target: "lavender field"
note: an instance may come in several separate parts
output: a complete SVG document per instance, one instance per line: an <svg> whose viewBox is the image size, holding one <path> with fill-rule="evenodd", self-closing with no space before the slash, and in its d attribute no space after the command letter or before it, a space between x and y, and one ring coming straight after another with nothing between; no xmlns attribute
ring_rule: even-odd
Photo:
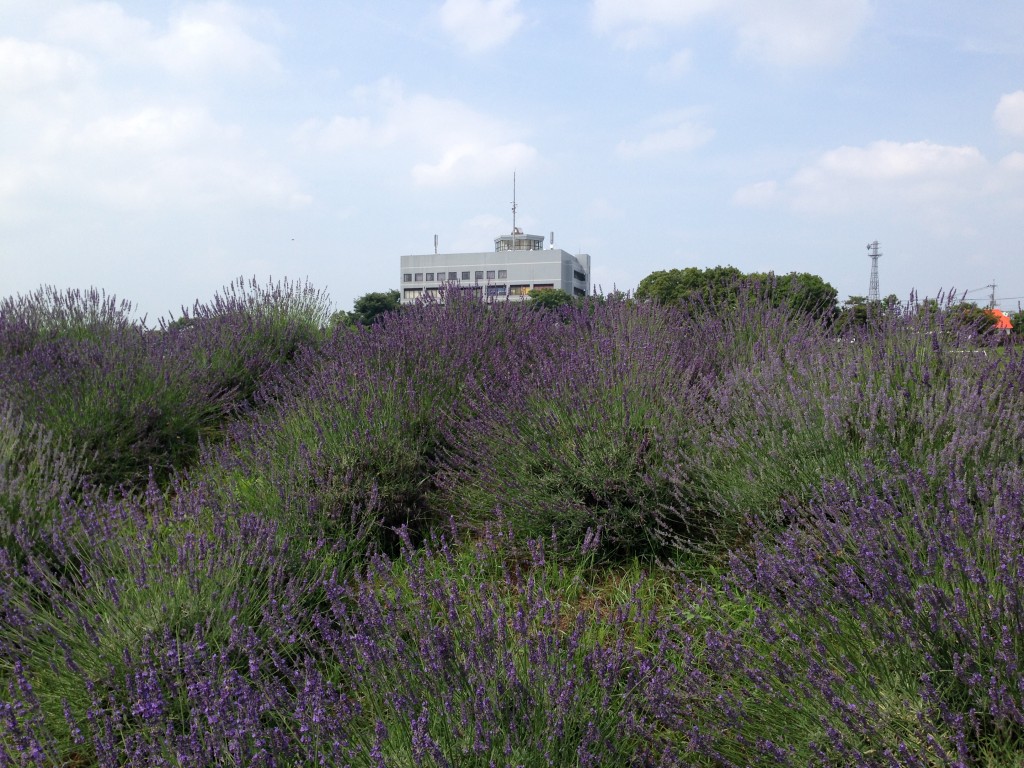
<svg viewBox="0 0 1024 768"><path fill-rule="evenodd" d="M768 288L754 285L721 303L662 306L615 294L556 309L458 300L404 309L367 328L331 327L329 298L307 284L237 282L172 321L146 326L131 319L131 306L100 293L47 290L0 301L0 766L480 766L1024 766L1024 346L966 327L940 305L893 307L857 326L773 307Z"/></svg>

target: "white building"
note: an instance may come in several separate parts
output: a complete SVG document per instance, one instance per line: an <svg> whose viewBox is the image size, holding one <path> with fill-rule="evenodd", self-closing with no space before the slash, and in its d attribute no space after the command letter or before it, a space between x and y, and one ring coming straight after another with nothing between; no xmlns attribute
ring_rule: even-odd
<svg viewBox="0 0 1024 768"><path fill-rule="evenodd" d="M439 296L442 286L455 286L487 300L524 300L531 289L558 289L572 296L586 296L591 292L590 256L586 254L573 255L563 250L552 247L544 249L544 236L525 234L514 227L513 234L496 237L494 252L401 255L401 303L407 304L429 296Z"/></svg>

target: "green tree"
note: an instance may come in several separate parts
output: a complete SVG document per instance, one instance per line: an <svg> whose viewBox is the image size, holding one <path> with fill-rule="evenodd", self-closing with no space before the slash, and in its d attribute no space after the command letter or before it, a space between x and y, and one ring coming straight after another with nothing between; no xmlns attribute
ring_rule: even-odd
<svg viewBox="0 0 1024 768"><path fill-rule="evenodd" d="M1012 333L1014 335L1024 335L1024 310L1018 310L1017 312L1010 315L1010 319L1013 326Z"/></svg>
<svg viewBox="0 0 1024 768"><path fill-rule="evenodd" d="M366 326L373 325L382 315L401 309L399 290L392 290L387 292L373 292L365 294L355 300L352 311L347 313L339 312L332 319L333 324L341 323L351 326L359 325Z"/></svg>
<svg viewBox="0 0 1024 768"><path fill-rule="evenodd" d="M866 326L868 319L868 302L866 296L852 295L845 300L837 318L835 326L838 332L847 332L855 328Z"/></svg>
<svg viewBox="0 0 1024 768"><path fill-rule="evenodd" d="M573 305L574 301L573 297L563 291L551 288L530 289L528 294L531 306L536 309L557 309L563 306Z"/></svg>
<svg viewBox="0 0 1024 768"><path fill-rule="evenodd" d="M744 277L741 271L731 266L717 266L712 268L702 269L695 267L657 271L649 275L640 281L635 295L638 300L652 300L660 304L670 304L685 300L691 300L699 297L707 301L718 301L732 296Z"/></svg>
<svg viewBox="0 0 1024 768"><path fill-rule="evenodd" d="M949 309L950 317L957 323L978 333L984 333L992 329L996 322L997 317L972 302L962 302Z"/></svg>
<svg viewBox="0 0 1024 768"><path fill-rule="evenodd" d="M832 318L837 310L836 302L838 291L831 285L818 276L813 274L793 272L782 276L777 276L772 273L753 273L749 278L763 283L770 293L773 305L787 308L822 318Z"/></svg>
<svg viewBox="0 0 1024 768"><path fill-rule="evenodd" d="M668 304L698 300L717 305L734 301L742 287L757 283L766 291L776 306L783 306L820 317L831 317L836 311L837 290L818 276L807 273L791 273L781 276L770 273L744 273L732 266L717 266L704 269L695 267L657 271L642 279L636 291L637 300L652 300L661 304Z"/></svg>

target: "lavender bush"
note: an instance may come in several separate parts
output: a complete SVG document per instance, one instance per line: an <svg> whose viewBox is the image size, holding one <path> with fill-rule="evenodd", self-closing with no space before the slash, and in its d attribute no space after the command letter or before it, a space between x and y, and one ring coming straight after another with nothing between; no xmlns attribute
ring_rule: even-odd
<svg viewBox="0 0 1024 768"><path fill-rule="evenodd" d="M555 530L559 542L570 551L579 547L589 531L599 529L606 554L658 553L674 542L706 536L710 517L696 517L671 505L670 487L663 479L667 456L694 441L707 398L709 364L681 331L682 316L658 307L614 300L544 315L547 324L537 327L524 343L532 353L528 360L511 360L500 379L485 379L468 390L466 418L449 426L451 450L445 458L446 488L452 512L480 528L499 510L523 538L548 536Z"/></svg>
<svg viewBox="0 0 1024 768"><path fill-rule="evenodd" d="M64 338L101 340L120 334L137 323L133 318L133 305L95 288L84 291L73 289L61 291L52 286L44 286L26 295L17 295L0 300L0 359L12 357L31 350L40 341Z"/></svg>
<svg viewBox="0 0 1024 768"><path fill-rule="evenodd" d="M521 562L508 530L495 526L470 550L454 550L455 531L418 550L405 532L399 559L374 558L351 579L311 566L326 560L258 519L215 516L201 526L207 499L178 488L171 517L159 514L165 503L154 486L145 499L80 508L77 523L62 534L70 557L93 552L88 573L59 576L31 565L18 572L4 562L4 621L0 636L0 669L9 696L0 709L0 764L37 765L77 762L107 766L256 764L277 765L489 765L498 761L523 765L647 765L672 755L671 745L655 730L653 711L669 708L672 694L663 658L665 648L642 591L628 589L588 602L587 553L571 572L546 560L543 543L529 543L530 561Z"/></svg>
<svg viewBox="0 0 1024 768"><path fill-rule="evenodd" d="M263 285L256 281L239 278L221 290L207 303L196 302L191 309L183 307L180 317L170 322L161 321L169 350L163 353L184 355L183 363L200 376L205 396L214 398L228 394L236 407L249 402L273 374L282 370L306 347L318 345L331 318L330 301L326 294L306 282L284 280Z"/></svg>
<svg viewBox="0 0 1024 768"><path fill-rule="evenodd" d="M35 550L40 546L44 535L58 518L62 503L79 491L83 469L81 455L67 451L42 427L29 423L9 405L0 404L0 547L5 549L8 557L22 563L25 550Z"/></svg>
<svg viewBox="0 0 1024 768"><path fill-rule="evenodd" d="M341 329L319 349L310 349L278 383L263 392L265 410L237 426L211 471L221 479L210 481L235 497L247 510L300 522L311 512L333 518L348 532L373 530L379 543L400 525L408 525L418 536L445 514L438 492L438 457L453 440L459 441L467 407L467 393L471 387L488 386L506 375L510 364L529 359L528 338L545 321L509 307L488 307L453 295L446 305L425 305L390 315L367 329Z"/></svg>
<svg viewBox="0 0 1024 768"><path fill-rule="evenodd" d="M892 454L921 469L946 468L966 476L1017 458L1024 442L1019 415L1020 398L1009 391L1005 357L996 354L990 340L969 339L958 327L945 327L940 316L910 312L891 314L853 339L834 336L809 323L763 322L755 345L724 338L716 343L722 362L698 450L678 453L670 475L675 505L709 505L719 511L720 536L738 545L746 536L748 518L783 522L786 507L798 509L826 481L857 478L866 461L885 462ZM749 336L751 328L734 327L734 335Z"/></svg>
<svg viewBox="0 0 1024 768"><path fill-rule="evenodd" d="M190 764L201 765L214 754L254 755L262 733L250 740L238 722L219 732L208 696L228 696L218 706L233 708L237 717L261 718L258 712L240 712L239 687L281 699L294 695L293 664L304 647L300 642L318 591L324 561L348 571L344 543L285 536L274 522L221 505L200 486L179 486L167 497L152 483L144 495L119 498L88 494L82 502L64 507L64 519L51 531L49 558L29 557L25 564L14 563L0 550L0 591L3 615L0 624L0 677L8 688L12 703L0 718L0 755L7 740L33 746L6 751L11 759L26 761L32 750L43 750L32 764L47 765L69 759L69 755L104 765L147 764L158 755L174 763L176 749L197 757ZM268 679L240 677L254 652L277 660L266 668ZM209 732L195 741L204 721ZM273 724L263 736L275 740Z"/></svg>
<svg viewBox="0 0 1024 768"><path fill-rule="evenodd" d="M306 285L287 283L263 287L238 281L207 305L196 305L188 321L154 332L129 318L130 306L96 292L58 292L48 289L4 303L0 310L0 349L5 356L0 376L0 394L26 419L41 425L84 456L91 482L107 487L125 483L143 486L152 471L161 480L198 458L200 438L212 439L227 417L252 400L256 388L288 362L305 343L312 341L328 314L324 296Z"/></svg>
<svg viewBox="0 0 1024 768"><path fill-rule="evenodd" d="M861 328L841 329L772 308L753 290L731 297L728 311L691 301L683 312L617 297L551 313L457 299L413 307L372 326L320 336L320 294L304 287L238 285L224 297L155 332L117 321L117 305L76 297L94 308L48 326L15 301L1 305L0 502L6 515L0 547L0 765L245 765L986 766L1019 764L1024 753L1021 588L1024 517L1024 358L1013 344L998 348L951 322L941 306L890 313ZM131 419L173 404L182 422L154 414L151 434L188 434L191 454L146 448ZM118 453L131 460L133 486L90 488L98 457Z"/></svg>
<svg viewBox="0 0 1024 768"><path fill-rule="evenodd" d="M425 549L414 550L407 537L397 564L377 559L349 586L329 584L330 609L323 635L350 676L349 684L362 707L358 746L363 756L356 765L490 766L494 764L536 766L650 765L672 758L671 745L652 727L651 709L670 707L671 693L653 618L637 592L612 597L603 605L592 603L588 611L580 596L593 593L586 583L587 549L571 572L546 559L544 542L530 542L528 562L508 559L524 548L501 520L486 529L470 551L453 549L450 538L440 537Z"/></svg>
<svg viewBox="0 0 1024 768"><path fill-rule="evenodd" d="M687 636L683 642L688 691L706 686L688 747L722 765L835 765L967 766L1009 764L1024 749L1020 663L1024 645L1021 583L1024 475L1019 468L996 473L972 489L950 474L940 479L898 465L874 469L859 485L836 484L823 489L809 513L780 536L762 540L749 552L735 554L724 589L703 591L704 611L718 617L702 637Z"/></svg>

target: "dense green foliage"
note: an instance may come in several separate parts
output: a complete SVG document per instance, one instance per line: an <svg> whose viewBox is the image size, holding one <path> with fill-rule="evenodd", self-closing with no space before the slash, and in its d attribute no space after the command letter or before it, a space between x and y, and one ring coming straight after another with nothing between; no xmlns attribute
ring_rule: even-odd
<svg viewBox="0 0 1024 768"><path fill-rule="evenodd" d="M399 291L395 290L384 292L371 292L358 297L354 302L352 311L336 313L332 318L332 325L338 324L368 326L376 322L387 313L397 311L401 308Z"/></svg>
<svg viewBox="0 0 1024 768"><path fill-rule="evenodd" d="M810 314L816 317L831 317L836 311L837 290L818 276L807 273L792 273L780 276L769 273L744 273L732 266L719 266L705 269L694 267L657 271L641 280L636 292L637 300L652 300L662 304L705 302L713 306L721 307L735 302L739 293L754 283L761 286L772 305Z"/></svg>
<svg viewBox="0 0 1024 768"><path fill-rule="evenodd" d="M568 294L560 290L548 288L549 289L531 289L529 293L530 305L537 309L541 309L556 310L562 307L571 306L574 302L574 298Z"/></svg>

